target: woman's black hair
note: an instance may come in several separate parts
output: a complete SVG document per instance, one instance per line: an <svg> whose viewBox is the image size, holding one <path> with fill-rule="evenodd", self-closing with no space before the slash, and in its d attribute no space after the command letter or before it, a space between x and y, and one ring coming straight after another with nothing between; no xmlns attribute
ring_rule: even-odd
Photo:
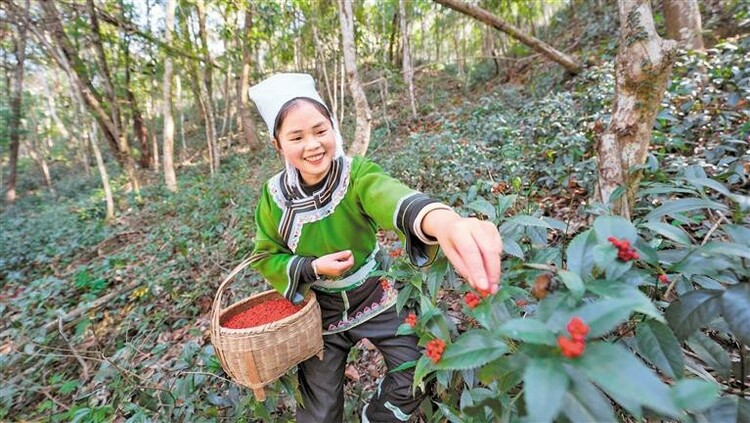
<svg viewBox="0 0 750 423"><path fill-rule="evenodd" d="M285 118L292 109L297 106L300 101L304 101L310 104L324 116L328 119L333 127L333 121L330 113L325 105L309 97L296 97L285 103L280 109L274 123L273 136L274 140L278 141L278 132Z"/></svg>

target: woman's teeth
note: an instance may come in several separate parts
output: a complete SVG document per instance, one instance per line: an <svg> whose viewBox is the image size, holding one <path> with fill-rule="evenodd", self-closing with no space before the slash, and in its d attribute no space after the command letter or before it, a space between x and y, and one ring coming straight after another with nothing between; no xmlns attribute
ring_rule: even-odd
<svg viewBox="0 0 750 423"><path fill-rule="evenodd" d="M325 153L323 153L313 156L307 157L305 160L312 162L315 162L323 158L324 154Z"/></svg>

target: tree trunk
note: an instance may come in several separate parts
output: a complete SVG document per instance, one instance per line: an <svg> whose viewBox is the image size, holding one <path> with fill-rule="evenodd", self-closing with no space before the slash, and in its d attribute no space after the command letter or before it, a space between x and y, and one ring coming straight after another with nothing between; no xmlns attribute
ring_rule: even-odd
<svg viewBox="0 0 750 423"><path fill-rule="evenodd" d="M92 130L89 138L90 144L94 153L103 187L105 195L106 209L106 223L114 223L114 203L112 193L106 168L104 164L101 152L98 146L97 135L97 127L95 123L92 123Z"/></svg>
<svg viewBox="0 0 750 423"><path fill-rule="evenodd" d="M54 47L50 45L42 34L36 34L40 41L44 44L50 56L64 68L82 96L90 111L100 125L106 140L118 162L126 172L131 182L131 186L137 195L139 194L139 183L136 176L133 160L128 151L126 139L122 136L117 121L104 109L102 96L94 87L85 65L78 55L77 51L64 31L60 17L54 2L50 1L39 2L44 12L45 28L50 34L56 45L63 52L62 56L57 55Z"/></svg>
<svg viewBox="0 0 750 423"><path fill-rule="evenodd" d="M654 122L671 73L671 67L675 59L676 42L662 39L656 34L649 0L618 0L620 19L620 37L615 66L616 82L612 114L609 126L598 139L598 171L599 175L598 190L602 202L608 203L615 189L623 185L626 194L614 202L614 212L629 218L642 173L632 169L645 162Z"/></svg>
<svg viewBox="0 0 750 423"><path fill-rule="evenodd" d="M248 93L249 85L249 79L252 57L252 52L250 48L251 37L253 22L252 18L253 6L251 2L245 12L244 19L244 27L240 41L242 50L242 63L241 74L237 86L238 109L241 121L245 143L250 150L254 150L261 146L255 133L255 125L253 121L250 109Z"/></svg>
<svg viewBox="0 0 750 423"><path fill-rule="evenodd" d="M213 101L213 84L211 60L207 38L205 5L203 0L196 0L196 7L199 26L199 36L201 43L202 56L206 62L203 71L203 83L198 81L199 87L203 101L203 107L205 111L206 121L206 133L209 149L209 155L211 162L211 173L218 172L220 161L220 152L217 138L215 109Z"/></svg>
<svg viewBox="0 0 750 423"><path fill-rule="evenodd" d="M128 138L122 120L118 96L114 86L104 50L101 33L98 21L98 13L95 7L93 0L87 0L87 6L90 16L92 35L92 43L100 70L98 74L103 83L107 96L109 100L108 104L111 118L113 122L114 135L117 141L120 151L123 156L125 170L130 182L130 187L137 197L140 198L140 183L138 179L134 160L129 151Z"/></svg>
<svg viewBox="0 0 750 423"><path fill-rule="evenodd" d="M10 114L9 131L10 143L9 174L8 187L6 193L6 202L10 204L14 203L16 198L17 172L17 168L20 140L20 131L22 111L24 68L27 32L27 24L25 20L17 22L18 36L13 39L14 51L16 62L13 79L13 89L11 93L10 104ZM23 12L26 17L28 13L29 1L27 0Z"/></svg>
<svg viewBox="0 0 750 423"><path fill-rule="evenodd" d="M405 0L399 0L399 9L400 21L403 43L403 73L404 81L408 87L410 99L411 110L413 119L417 119L417 114L414 90L413 77L413 69L411 63L409 43L409 37L405 5Z"/></svg>
<svg viewBox="0 0 750 423"><path fill-rule="evenodd" d="M389 38L388 59L389 63L394 64L396 59L395 60L396 39L398 32L397 26L398 18L398 11L394 12L391 24L391 30Z"/></svg>
<svg viewBox="0 0 750 423"><path fill-rule="evenodd" d="M38 148L38 143L30 138L26 138L26 144L27 150L30 156L38 166L43 178L45 185L54 197L56 194L51 178L49 167L46 160L46 151L42 148ZM37 122L33 122L32 127L36 130L37 126Z"/></svg>
<svg viewBox="0 0 750 423"><path fill-rule="evenodd" d="M356 65L356 57L354 41L352 0L339 0L339 12L343 43L344 63L351 93L355 103L356 115L356 129L355 138L349 150L350 155L365 155L369 144L371 124L371 112L363 89L359 80Z"/></svg>
<svg viewBox="0 0 750 423"><path fill-rule="evenodd" d="M663 0L663 8L666 26L667 38L678 41L680 46L688 49L697 50L703 50L704 46L703 42L701 17L699 7L696 0Z"/></svg>
<svg viewBox="0 0 750 423"><path fill-rule="evenodd" d="M563 66L571 73L576 74L582 70L582 65L572 57L565 54L555 49L551 46L536 38L526 34L514 26L504 21L487 11L479 7L464 2L460 0L433 0L436 2L480 21L488 25L508 34L551 60L556 62Z"/></svg>
<svg viewBox="0 0 750 423"><path fill-rule="evenodd" d="M232 101L231 94L231 86L230 82L232 78L231 66L227 66L227 68L224 79L223 90L224 108L223 119L219 136L221 138L227 135L228 129L228 125L230 121ZM228 136L228 145L227 149L231 149L232 141L232 137ZM226 47L230 48L232 47L228 46Z"/></svg>
<svg viewBox="0 0 750 423"><path fill-rule="evenodd" d="M179 75L175 75L175 87L176 107L179 111L180 121L180 130L181 148L179 156L181 162L186 159L188 154L186 141L185 134L185 123L183 106L182 95L182 88L181 79Z"/></svg>
<svg viewBox="0 0 750 423"><path fill-rule="evenodd" d="M127 99L132 113L134 137L139 147L140 153L140 167L144 169L155 169L151 152L148 131L130 83L131 81L130 65L129 39L127 39L124 45L125 65L125 85L127 92Z"/></svg>
<svg viewBox="0 0 750 423"><path fill-rule="evenodd" d="M171 90L172 80L172 59L167 55L165 61L164 68L164 89L163 112L164 119L163 142L163 163L165 182L167 189L173 192L177 192L177 186L176 177L173 160L174 155L173 151L174 141L174 123L172 113L172 94ZM167 0L166 6L166 31L165 38L167 43L171 43L173 37L175 10L175 0Z"/></svg>

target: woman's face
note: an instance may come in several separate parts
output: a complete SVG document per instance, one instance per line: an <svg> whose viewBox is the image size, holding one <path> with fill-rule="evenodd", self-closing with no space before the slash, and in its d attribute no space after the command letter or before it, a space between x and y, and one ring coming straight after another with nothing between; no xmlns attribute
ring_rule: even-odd
<svg viewBox="0 0 750 423"><path fill-rule="evenodd" d="M288 162L298 169L304 183L308 185L314 184L322 180L328 172L335 153L336 143L331 121L317 110L313 105L306 101L298 101L287 113L278 131L278 144L282 154Z"/></svg>

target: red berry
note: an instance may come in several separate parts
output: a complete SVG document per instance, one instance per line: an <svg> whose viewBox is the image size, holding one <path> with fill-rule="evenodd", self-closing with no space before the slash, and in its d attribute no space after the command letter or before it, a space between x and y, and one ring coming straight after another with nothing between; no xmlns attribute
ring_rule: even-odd
<svg viewBox="0 0 750 423"><path fill-rule="evenodd" d="M568 338L563 336L558 336L558 346L560 347L562 355L568 358L574 358L578 357L584 353L585 347L585 342L576 340L572 340Z"/></svg>
<svg viewBox="0 0 750 423"><path fill-rule="evenodd" d="M670 281L667 275L665 274L660 274L658 277L659 282L660 282L663 284L668 284Z"/></svg>
<svg viewBox="0 0 750 423"><path fill-rule="evenodd" d="M469 292L465 294L464 300L467 305L470 309L474 309L481 301L480 299L476 294L472 292Z"/></svg>
<svg viewBox="0 0 750 423"><path fill-rule="evenodd" d="M412 312L406 317L405 322L412 328L414 328L415 327L417 322L417 318L416 314Z"/></svg>
<svg viewBox="0 0 750 423"><path fill-rule="evenodd" d="M579 339L583 340L590 330L589 326L584 323L579 317L572 317L569 322L566 328L571 335L572 335L574 339Z"/></svg>

